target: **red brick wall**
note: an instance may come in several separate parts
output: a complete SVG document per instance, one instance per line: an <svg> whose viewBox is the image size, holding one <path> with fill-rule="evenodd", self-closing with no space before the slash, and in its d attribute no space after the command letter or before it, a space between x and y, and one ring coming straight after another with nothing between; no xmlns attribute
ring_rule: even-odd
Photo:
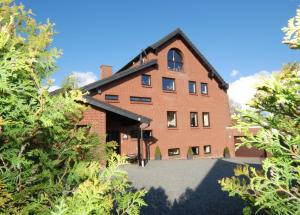
<svg viewBox="0 0 300 215"><path fill-rule="evenodd" d="M84 125L91 125L91 132L93 132L103 137L106 133L106 113L105 111L98 108L88 107L88 108L84 113L83 118L79 124Z"/></svg>
<svg viewBox="0 0 300 215"><path fill-rule="evenodd" d="M189 146L200 146L200 156L222 156L224 148L228 146L232 152L234 148L233 142L228 141L228 134L225 128L230 125L230 118L227 92L219 88L217 80L208 78L208 72L206 69L185 45L182 41L178 39L164 46L158 53L149 55L148 59L158 59L158 69L154 68L145 70L137 74L116 82L112 83L101 88L102 94L97 94L94 98L104 101L105 94L114 94L119 95L119 101L112 104L137 113L146 116L152 119L150 127L156 140L155 144L150 145L152 159L154 156L154 149L157 144L160 148L164 159L168 159L168 148L180 148L181 152L180 158L186 158L187 152ZM179 72L169 71L167 67L167 54L170 48L177 48L182 52L183 56L184 66L183 71ZM176 92L172 93L163 92L162 87L162 77L166 77L175 78ZM121 142L122 154L130 153L136 147L136 140L131 140L129 131L126 131L129 138ZM173 129L167 128L167 111L177 111L177 128ZM152 104L143 104L133 103L129 101L130 96L152 97ZM141 84L141 73L146 73L151 75L152 87L143 87ZM190 128L190 112L198 112L198 119L199 128ZM202 112L210 112L210 128L204 128L202 125ZM188 89L188 81L196 81L197 95L190 95ZM208 83L208 90L209 94L206 96L200 94L200 82ZM207 155L203 153L203 145L211 145L212 149L212 153Z"/></svg>

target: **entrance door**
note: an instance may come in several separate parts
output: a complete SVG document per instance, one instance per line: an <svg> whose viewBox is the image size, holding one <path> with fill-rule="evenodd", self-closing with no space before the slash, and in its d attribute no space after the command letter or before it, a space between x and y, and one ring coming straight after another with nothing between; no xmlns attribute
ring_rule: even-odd
<svg viewBox="0 0 300 215"><path fill-rule="evenodd" d="M120 138L120 132L118 131L108 131L107 133L106 142L114 141L118 143L118 145L115 151L117 151L115 152L119 154L121 153Z"/></svg>

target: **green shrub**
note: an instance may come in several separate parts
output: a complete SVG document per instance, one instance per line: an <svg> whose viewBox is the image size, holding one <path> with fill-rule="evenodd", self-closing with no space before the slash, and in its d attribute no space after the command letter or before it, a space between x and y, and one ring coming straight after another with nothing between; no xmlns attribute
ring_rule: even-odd
<svg viewBox="0 0 300 215"><path fill-rule="evenodd" d="M189 156L193 156L193 152L191 147L189 147L188 150L187 155Z"/></svg>
<svg viewBox="0 0 300 215"><path fill-rule="evenodd" d="M229 196L239 196L243 199L251 203L256 212L261 210L268 214L300 214L300 128L299 124L300 120L300 98L299 94L300 90L300 67L298 63L292 63L284 66L280 72L272 74L269 78L263 80L257 84L257 90L255 95L249 104L252 109L241 111L236 118L237 122L236 128L243 132L246 136L242 138L242 142L238 147L242 146L253 147L269 152L273 156L265 158L262 162L262 169L256 169L247 165L235 167L234 176L219 181L223 190L229 193ZM287 44L294 49L300 49L300 30L299 26L300 20L300 9L298 9L296 17L289 20L287 27L283 29L286 34L283 42ZM251 134L248 129L252 126L259 126L260 129L256 135ZM244 214L251 214L251 207L244 208Z"/></svg>
<svg viewBox="0 0 300 215"><path fill-rule="evenodd" d="M50 214L54 206L60 203L57 207L65 208L69 206L75 209L85 195L91 201L81 201L86 203L85 211L77 209L76 214L85 214L91 208L100 206L109 213L116 210L120 214L137 214L140 206L144 204L142 197L146 191L133 192L126 175L116 168L123 163L122 158L113 155L108 169L100 166L102 157L95 159L95 151L98 146L105 154L108 150L104 140L100 141L96 135L89 132L89 128L77 126L82 119L83 113L88 107L84 106L84 99L81 91L71 88L55 96L51 96L48 91L52 81L47 79L56 69L56 60L62 52L52 47L52 38L55 33L52 23L38 24L33 17L31 11L26 11L23 5L19 5L10 0L0 1L0 124L0 214ZM59 214L68 214L69 208L64 211L59 210ZM99 212L98 208L93 208L90 213ZM103 201L99 206L99 199ZM93 205L96 200L97 205Z"/></svg>
<svg viewBox="0 0 300 215"><path fill-rule="evenodd" d="M156 146L155 151L155 155L156 159L157 157L161 158L162 157L161 152L159 146Z"/></svg>
<svg viewBox="0 0 300 215"><path fill-rule="evenodd" d="M225 147L224 150L224 156L229 155L230 157L230 152L228 147Z"/></svg>

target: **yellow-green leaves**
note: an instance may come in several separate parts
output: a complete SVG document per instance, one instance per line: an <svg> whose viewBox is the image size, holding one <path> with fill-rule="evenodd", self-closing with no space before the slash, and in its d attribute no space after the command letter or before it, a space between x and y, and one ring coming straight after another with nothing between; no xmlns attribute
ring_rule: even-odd
<svg viewBox="0 0 300 215"><path fill-rule="evenodd" d="M288 44L290 48L295 49L299 49L300 47L300 9L297 9L296 16L288 20L288 24L286 27L282 28L282 30L285 34L283 41L284 44Z"/></svg>

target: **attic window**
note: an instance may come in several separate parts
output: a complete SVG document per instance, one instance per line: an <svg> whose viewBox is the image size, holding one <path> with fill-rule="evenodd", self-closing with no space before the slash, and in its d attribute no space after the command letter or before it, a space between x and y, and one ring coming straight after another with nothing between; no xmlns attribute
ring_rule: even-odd
<svg viewBox="0 0 300 215"><path fill-rule="evenodd" d="M182 56L179 50L177 49L170 49L168 53L168 69L174 71L181 71L183 66L183 63Z"/></svg>

